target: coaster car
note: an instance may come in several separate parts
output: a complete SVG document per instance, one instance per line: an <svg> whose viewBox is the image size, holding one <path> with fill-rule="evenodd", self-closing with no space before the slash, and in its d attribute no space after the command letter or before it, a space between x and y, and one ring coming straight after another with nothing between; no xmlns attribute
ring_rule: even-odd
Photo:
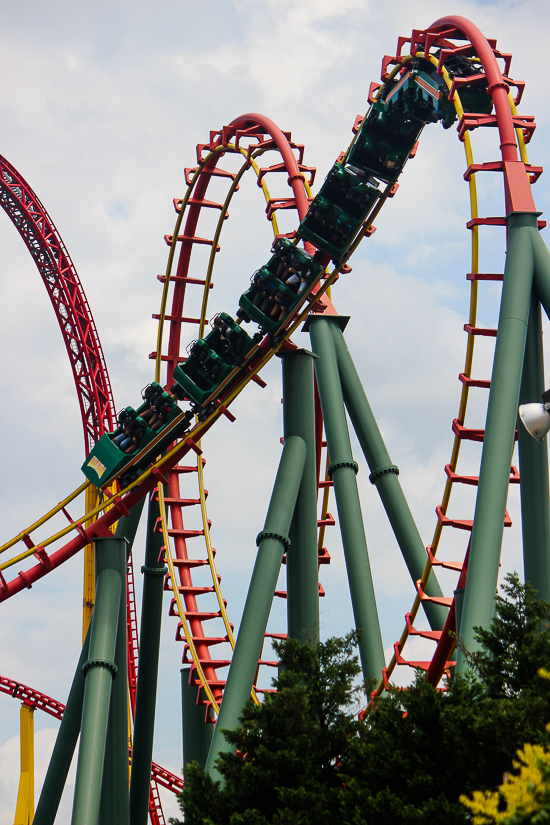
<svg viewBox="0 0 550 825"><path fill-rule="evenodd" d="M82 467L83 474L97 487L103 487L120 474L138 455L140 459L132 464L132 474L136 477L174 440L179 432L175 432L173 428L163 437L163 433L176 418L181 415L181 411L170 394L166 393L156 381L143 390L144 403L136 410L131 407L124 408L118 416L119 426L113 432L104 434L93 447Z"/></svg>
<svg viewBox="0 0 550 825"><path fill-rule="evenodd" d="M302 293L318 280L324 270L306 250L300 249L287 239L278 239L273 248L274 253L270 260L252 276L250 288L239 298L238 318L246 322L252 320L256 321L260 327L270 333L275 334L300 299Z"/></svg>
<svg viewBox="0 0 550 825"><path fill-rule="evenodd" d="M226 313L222 312L211 321L212 330L205 338L192 342L187 349L188 357L184 363L176 365L173 375L175 383L171 390L182 400L186 398L195 402L202 407L207 400L244 359L254 345L253 339Z"/></svg>
<svg viewBox="0 0 550 825"><path fill-rule="evenodd" d="M365 218L380 195L377 181L359 169L351 169L337 162L328 175L319 193L310 206L298 230L298 236L311 242L319 249L328 253L337 261L344 255Z"/></svg>

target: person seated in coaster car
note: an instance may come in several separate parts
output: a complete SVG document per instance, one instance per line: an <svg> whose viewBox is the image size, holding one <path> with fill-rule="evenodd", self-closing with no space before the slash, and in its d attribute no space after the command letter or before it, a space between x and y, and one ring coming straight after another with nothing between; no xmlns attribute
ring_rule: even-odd
<svg viewBox="0 0 550 825"><path fill-rule="evenodd" d="M239 365L243 360L247 352L251 349L253 342L246 332L240 328L238 323L226 312L220 312L210 321L211 331L206 337L205 341L209 348L221 357L226 367L234 367ZM266 297L265 290L262 299L262 304Z"/></svg>
<svg viewBox="0 0 550 825"><path fill-rule="evenodd" d="M254 275L253 283L256 288L252 302L261 312L266 313L272 302L273 296L276 291L276 285L269 272L265 273L260 270Z"/></svg>
<svg viewBox="0 0 550 825"><path fill-rule="evenodd" d="M355 167L337 161L329 172L321 188L316 205L323 202L329 202L341 208L351 218L358 222L362 222L369 210L374 205L380 194L376 179Z"/></svg>
<svg viewBox="0 0 550 825"><path fill-rule="evenodd" d="M270 315L271 318L278 321L282 320L288 312L288 308L292 299L286 294L278 290L273 297L273 303Z"/></svg>
<svg viewBox="0 0 550 825"><path fill-rule="evenodd" d="M119 415L119 424L123 427L123 431L113 438L113 441L120 450L127 454L133 453L138 447L144 433L146 424L140 417L138 418L135 412L132 408L125 408Z"/></svg>
<svg viewBox="0 0 550 825"><path fill-rule="evenodd" d="M279 325L292 311L300 296L319 279L323 271L323 267L320 262L304 249L298 247L287 238L278 238L272 248L273 254L269 261L254 274L251 280L251 286L240 297L236 324L253 320L260 325L260 329L275 334Z"/></svg>
<svg viewBox="0 0 550 825"><path fill-rule="evenodd" d="M135 435L133 434L131 426L127 424L119 435L113 438L113 441L122 452L129 453L134 452L136 442Z"/></svg>
<svg viewBox="0 0 550 825"><path fill-rule="evenodd" d="M204 339L200 339L194 342L193 342L188 351L189 356L195 358L197 362L197 367L202 367L205 374L208 374L208 365L212 358L212 354Z"/></svg>
<svg viewBox="0 0 550 825"><path fill-rule="evenodd" d="M321 206L317 206L313 215L314 219L322 226L322 233L327 240L335 246L339 247L344 245L350 237L353 231L353 225L343 217L332 213L327 209Z"/></svg>
<svg viewBox="0 0 550 825"><path fill-rule="evenodd" d="M245 342L232 328L224 316L225 312L215 316L211 323L212 331L207 338L209 345L219 354L223 357L231 350L238 350Z"/></svg>
<svg viewBox="0 0 550 825"><path fill-rule="evenodd" d="M211 349L206 339L200 339L191 343L187 350L189 357L186 362L182 365L182 369L186 372L190 370L208 379L215 379L219 374L224 366L223 358Z"/></svg>
<svg viewBox="0 0 550 825"><path fill-rule="evenodd" d="M382 152L379 157L379 161L382 165L388 169L394 169L399 168L401 162L399 158L393 160L389 157L387 152Z"/></svg>
<svg viewBox="0 0 550 825"><path fill-rule="evenodd" d="M141 413L140 417L144 419L148 425L150 429L156 432L164 425L170 408L168 404L164 402L162 398L157 397L149 402L149 408Z"/></svg>
<svg viewBox="0 0 550 825"><path fill-rule="evenodd" d="M285 277L281 277L280 280L284 283L298 295L299 288L301 281L299 274L293 268L288 268L285 273Z"/></svg>

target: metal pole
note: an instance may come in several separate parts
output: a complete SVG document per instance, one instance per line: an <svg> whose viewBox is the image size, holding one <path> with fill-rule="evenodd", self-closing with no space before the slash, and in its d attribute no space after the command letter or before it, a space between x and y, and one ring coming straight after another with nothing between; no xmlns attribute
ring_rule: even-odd
<svg viewBox="0 0 550 825"><path fill-rule="evenodd" d="M460 631L460 639L469 651L475 651L479 646L474 637L474 626L489 627L493 613L512 454L533 278L532 235L537 233L537 219L534 213L512 213L508 219L508 246L483 447ZM467 661L460 647L457 656L457 672L463 672Z"/></svg>
<svg viewBox="0 0 550 825"><path fill-rule="evenodd" d="M34 708L23 703L20 710L20 777L14 821L14 825L29 825L33 822L34 806Z"/></svg>
<svg viewBox="0 0 550 825"><path fill-rule="evenodd" d="M534 265L534 286L539 299L548 317L550 318L550 253L538 231L532 233Z"/></svg>
<svg viewBox="0 0 550 825"><path fill-rule="evenodd" d="M524 564L524 578L537 588L539 599L550 600L550 502L547 440L539 442L532 438L519 419L517 425L520 468L520 484ZM544 373L541 313L540 304L533 290L529 315L520 398L520 404L539 401L544 388Z"/></svg>
<svg viewBox="0 0 550 825"><path fill-rule="evenodd" d="M263 531L257 537L258 551L220 710L205 769L216 779L221 778L214 766L218 753L231 750L222 733L222 729L233 729L237 727L240 714L250 695L263 642L283 554L289 545L288 533L300 487L306 459L307 450L305 442L299 436L291 436L285 441Z"/></svg>
<svg viewBox="0 0 550 825"><path fill-rule="evenodd" d="M319 603L317 525L317 482L315 430L313 354L306 350L301 349L283 353L283 396L284 440L294 435L301 437L306 444L307 451L306 462L289 534L290 547L286 557L288 636L313 645L319 640Z"/></svg>
<svg viewBox="0 0 550 825"><path fill-rule="evenodd" d="M190 666L181 669L182 711L183 746L183 761L185 769L190 762L196 761L205 766L211 744L215 725L211 723L207 723L205 719L206 706L197 704L198 695L197 686L189 681L192 670Z"/></svg>
<svg viewBox="0 0 550 825"><path fill-rule="evenodd" d="M399 470L392 462L377 424L341 330L333 323L331 327L335 343L344 401L371 473L369 479L376 487L414 584L422 577L427 559L425 547L398 480ZM423 606L431 628L438 631L443 628L448 611L444 606L424 601ZM433 570L424 591L430 597L441 597L443 594Z"/></svg>
<svg viewBox="0 0 550 825"><path fill-rule="evenodd" d="M139 663L137 680L130 790L130 825L147 825L148 812L155 715L164 578L166 571L165 563L159 560L163 542L162 533L155 532L155 527L160 515L158 499L149 498L145 563L141 570L144 576L141 619Z"/></svg>
<svg viewBox="0 0 550 825"><path fill-rule="evenodd" d="M356 628L361 634L359 648L364 678L379 678L385 665L384 654L362 516L355 475L359 467L353 460L338 368L335 346L331 328L338 321L315 316L310 318L309 328L313 349L320 359L315 362L315 367L331 464L329 468L333 481Z"/></svg>
<svg viewBox="0 0 550 825"><path fill-rule="evenodd" d="M120 575L122 586L119 608L114 661L116 666L116 678L113 682L111 692L104 766L101 790L100 817L101 825L128 825L129 819L128 791L129 779L128 742L128 646L127 621L127 559L130 549L127 539L118 537L111 539L105 539L96 544L95 558L97 576L105 569L114 569ZM141 510L141 506L138 510L138 517Z"/></svg>
<svg viewBox="0 0 550 825"><path fill-rule="evenodd" d="M119 612L115 657L117 676L112 685L100 807L100 825L123 825L129 821L129 802L128 798L129 772L128 747L129 741L128 670L127 583L127 563L137 532L145 500L141 499L131 509L129 515L120 518L116 527L115 538L124 542L111 560L121 576L122 586L122 594Z"/></svg>
<svg viewBox="0 0 550 825"><path fill-rule="evenodd" d="M112 682L117 670L114 660L122 585L120 574L114 568L101 569L96 582L96 601L92 620L89 653L89 659L84 663L85 683L83 706L81 736L72 813L72 825L97 825L99 812ZM112 542L120 544L120 540L106 538L95 541L105 545ZM98 549L96 545L96 568L98 560Z"/></svg>
<svg viewBox="0 0 550 825"><path fill-rule="evenodd" d="M88 658L90 629L89 625L79 659L54 747L38 802L34 818L33 825L53 825L57 812L80 731L85 681L82 667Z"/></svg>
<svg viewBox="0 0 550 825"><path fill-rule="evenodd" d="M92 542L85 546L84 551L83 600L83 625L82 640L83 644L92 617L95 595L94 547ZM86 512L92 511L98 503L98 489L91 484L86 490L85 496L86 506ZM88 526L86 522L84 526Z"/></svg>

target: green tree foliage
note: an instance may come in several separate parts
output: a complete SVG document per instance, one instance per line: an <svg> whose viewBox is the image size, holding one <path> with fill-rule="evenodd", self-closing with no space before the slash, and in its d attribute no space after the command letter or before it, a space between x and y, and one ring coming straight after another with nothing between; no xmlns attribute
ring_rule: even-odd
<svg viewBox="0 0 550 825"><path fill-rule="evenodd" d="M545 726L550 719L550 682L536 674L550 659L549 604L535 601L534 592L510 575L495 605L495 618L490 630L477 632L483 651L469 656L470 670L466 677L453 679L444 690L436 690L418 673L415 684L405 690L395 690L377 700L375 708L363 723L357 717L358 703L365 695L355 686L360 667L353 650L355 636L331 640L312 648L290 640L276 647L283 666L276 682L277 694L269 694L259 708L249 703L242 712L240 729L225 734L235 751L221 755L216 765L225 782L215 784L197 763L187 767L181 801L187 825L307 825L322 821L331 825L413 825L419 823L450 825L471 822L470 814L459 802L460 795L497 790L517 751L528 743L547 747L550 736Z"/></svg>
<svg viewBox="0 0 550 825"><path fill-rule="evenodd" d="M339 822L340 796L342 789L342 763L362 726L352 709L359 696L354 683L360 671L357 657L353 655L356 634L350 634L344 639L332 639L313 648L293 640L275 646L281 662L280 675L274 682L278 693L268 695L259 708L250 703L243 709L240 730L225 733L237 753L222 753L216 765L226 781L223 788L213 782L196 763L185 771L185 784L182 799L186 825L202 823L247 823L258 825L269 822L305 824L314 821Z"/></svg>
<svg viewBox="0 0 550 825"><path fill-rule="evenodd" d="M477 629L477 638L482 644L482 651L469 656L473 668L480 674L489 695L494 698L513 697L526 697L532 692L538 694L540 683L536 676L540 667L550 663L550 635L548 631L550 624L549 606L547 602L535 600L536 590L529 584L523 585L515 573L507 576L502 588L504 596L497 595L495 599L495 615L490 630Z"/></svg>

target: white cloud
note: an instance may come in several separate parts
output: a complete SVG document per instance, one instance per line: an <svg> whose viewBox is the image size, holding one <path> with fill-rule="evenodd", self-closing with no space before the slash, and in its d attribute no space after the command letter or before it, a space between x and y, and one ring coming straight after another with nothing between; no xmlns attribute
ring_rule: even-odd
<svg viewBox="0 0 550 825"><path fill-rule="evenodd" d="M167 251L163 237L174 225L172 198L183 194L183 168L195 164L195 145L236 116L247 111L263 111L307 147L305 162L318 167L317 187L341 149L347 145L355 115L365 109L369 81L378 79L382 55L393 51L398 36L442 16L440 1L382 4L361 0L209 3L188 2L68 4L59 0L33 9L11 4L1 36L3 152L30 182L57 224L80 274L103 343L118 405L133 403L153 372L148 353L155 348L155 325L149 318L161 299L156 274L164 271ZM357 253L352 272L334 287L334 301L341 312L352 316L346 337L424 540L430 542L452 440L451 423L458 409L466 336L462 329L468 310L469 233L463 151L453 132L427 128L416 159L408 165L398 193L376 221L379 230ZM3 539L21 529L81 482L82 439L70 373L44 290L15 231L3 213L0 217L3 271L0 299L3 362L2 375ZM222 422L204 441L212 533L231 620L238 622L280 450L280 388L277 362L267 370L268 389L252 386L235 405L236 423ZM80 559L75 560L3 607L2 649L5 674L64 699L78 655L81 594ZM456 0L455 12L471 18L506 51L514 51L512 74L527 81L522 112L536 115L539 128L529 149L533 164L544 164L549 105L544 60L549 11L543 0L491 3ZM252 270L264 260L270 242L260 194L253 183L245 182L223 234L212 308L232 307ZM410 583L361 456L359 482L386 647L399 637L412 596ZM176 771L181 757L179 731L174 734L174 712L178 719L181 646L174 645L175 622L164 616L155 759ZM328 597L321 603L324 632L345 633L352 621L337 528L326 533L334 563L320 573ZM5 696L0 703L4 734L2 799L13 814L17 781L17 703ZM486 271L503 271L503 231L482 229L482 265ZM484 214L502 214L501 181L488 175L480 179L480 206ZM521 567L516 499L509 505L516 525L505 538L505 566ZM499 287L481 285L480 323L495 324ZM499 155L495 132L474 136L476 160L494 160ZM479 342L474 375L488 378L492 342ZM483 423L484 390L472 395L472 427ZM550 192L543 175L533 192L544 209ZM444 534L449 557L463 550L458 536ZM418 659L425 655L416 639L407 654ZM458 518L470 504L458 496L454 505ZM464 446L464 460L475 465L476 453ZM274 622L283 620L284 604L276 604ZM283 175L275 191L287 194Z"/></svg>

